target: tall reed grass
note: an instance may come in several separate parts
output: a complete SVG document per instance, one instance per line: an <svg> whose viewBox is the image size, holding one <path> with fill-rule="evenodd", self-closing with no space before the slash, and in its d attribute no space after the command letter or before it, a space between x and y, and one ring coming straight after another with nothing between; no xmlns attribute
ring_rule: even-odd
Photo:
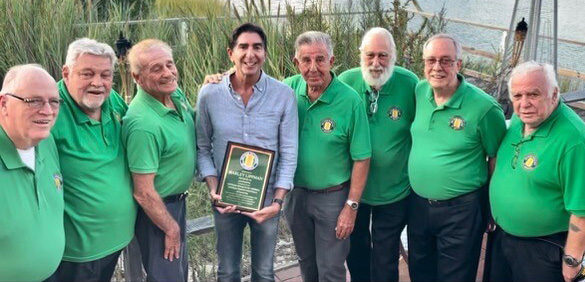
<svg viewBox="0 0 585 282"><path fill-rule="evenodd" d="M382 6L380 0L360 0L343 7L328 4L324 10L320 2L305 3L300 11L289 5L278 7L276 15L271 15L271 0L247 1L242 9L223 3L220 9L211 8L203 11L180 5L162 5L162 0L145 8L144 3L154 3L153 0L137 1L75 0L0 0L0 10L5 12L0 19L0 73L1 77L13 65L25 63L38 63L45 67L57 80L61 78L61 69L68 44L77 38L88 37L113 45L121 32L134 43L147 38L158 38L167 42L173 47L175 60L179 71L180 83L192 102L196 102L196 95L205 75L228 70L231 66L226 52L227 42L233 28L244 22L253 22L263 27L268 37L268 56L264 68L267 73L279 79L298 73L291 60L294 54L293 44L297 35L307 30L320 30L330 34L334 42L334 53L336 57L334 71L338 73L359 65L359 44L364 31L375 26L385 27L393 32L397 46L398 63L422 75L421 51L423 43L430 35L443 29L445 24L440 16L413 30L408 25L411 18L404 9L406 4L395 1L388 7ZM213 234L189 238L192 274L199 281L215 280L216 265L215 238ZM189 218L202 217L211 213L205 186L194 184L189 199ZM285 241L291 239L285 225L281 225L280 238ZM120 73L116 74L114 88L120 91ZM245 243L244 254L249 253L249 246ZM245 255L244 260L249 262L249 257ZM356 15L355 10L364 11Z"/></svg>

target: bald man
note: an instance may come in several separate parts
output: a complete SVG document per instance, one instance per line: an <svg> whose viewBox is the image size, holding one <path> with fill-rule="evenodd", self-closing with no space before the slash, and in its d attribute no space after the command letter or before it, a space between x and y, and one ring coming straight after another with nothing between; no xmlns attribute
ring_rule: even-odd
<svg viewBox="0 0 585 282"><path fill-rule="evenodd" d="M63 184L56 147L53 139L50 135L50 130L55 122L61 104L55 80L39 65L20 65L10 69L5 77L0 95L0 184L0 227L0 281L42 281L54 272L62 258L65 240L63 225L63 214L64 206L62 188Z"/></svg>

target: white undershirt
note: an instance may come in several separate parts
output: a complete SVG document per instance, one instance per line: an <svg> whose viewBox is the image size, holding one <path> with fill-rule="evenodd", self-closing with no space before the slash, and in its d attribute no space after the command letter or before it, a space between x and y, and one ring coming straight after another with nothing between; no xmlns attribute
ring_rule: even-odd
<svg viewBox="0 0 585 282"><path fill-rule="evenodd" d="M18 149L17 150L24 164L30 168L34 171L35 169L35 149L33 146L32 148L24 150Z"/></svg>

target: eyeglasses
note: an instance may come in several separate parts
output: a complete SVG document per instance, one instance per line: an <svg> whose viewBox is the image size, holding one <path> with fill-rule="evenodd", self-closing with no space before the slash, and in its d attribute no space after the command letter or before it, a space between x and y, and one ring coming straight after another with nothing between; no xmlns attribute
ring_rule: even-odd
<svg viewBox="0 0 585 282"><path fill-rule="evenodd" d="M378 106L379 91L371 90L373 91L366 91L366 94L369 98L369 103L370 101L369 108L369 112L370 116L374 115L377 112Z"/></svg>
<svg viewBox="0 0 585 282"><path fill-rule="evenodd" d="M447 68L452 67L455 60L448 58L443 58L439 59L433 58L426 58L428 59L424 59L424 61L425 65L430 67L434 66L438 61L440 65L440 66L444 68Z"/></svg>
<svg viewBox="0 0 585 282"><path fill-rule="evenodd" d="M18 96L11 93L5 93L5 95L7 95L22 101L28 105L30 107L36 109L40 109L44 107L47 102L51 108L51 109L55 110L59 109L61 104L64 100L56 98L51 98L47 101L42 98L37 97L33 98L23 98Z"/></svg>

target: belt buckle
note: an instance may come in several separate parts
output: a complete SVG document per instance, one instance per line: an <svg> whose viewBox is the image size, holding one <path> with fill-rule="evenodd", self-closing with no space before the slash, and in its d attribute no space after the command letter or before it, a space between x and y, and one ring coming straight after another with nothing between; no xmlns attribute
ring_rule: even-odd
<svg viewBox="0 0 585 282"><path fill-rule="evenodd" d="M427 199L427 200L429 204L429 205L434 206L432 205L437 205L441 202L437 200Z"/></svg>
<svg viewBox="0 0 585 282"><path fill-rule="evenodd" d="M184 199L188 197L187 196L190 194L188 193L190 192L186 191L185 192L179 195L178 199L179 201Z"/></svg>

